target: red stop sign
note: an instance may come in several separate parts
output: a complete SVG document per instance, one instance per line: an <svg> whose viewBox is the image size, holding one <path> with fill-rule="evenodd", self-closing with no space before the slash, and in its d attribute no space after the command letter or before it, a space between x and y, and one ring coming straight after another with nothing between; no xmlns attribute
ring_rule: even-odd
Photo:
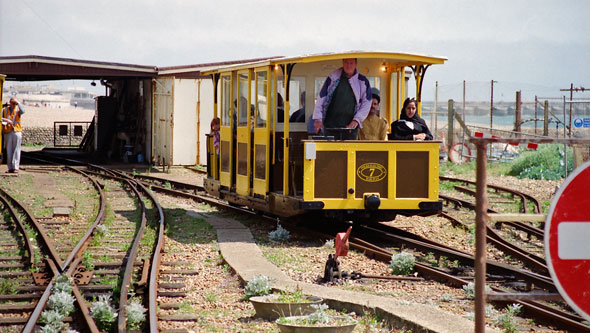
<svg viewBox="0 0 590 333"><path fill-rule="evenodd" d="M586 162L572 173L561 186L552 201L547 217L545 228L545 254L548 267L554 283L562 296L573 309L586 319L590 321L590 162Z"/></svg>

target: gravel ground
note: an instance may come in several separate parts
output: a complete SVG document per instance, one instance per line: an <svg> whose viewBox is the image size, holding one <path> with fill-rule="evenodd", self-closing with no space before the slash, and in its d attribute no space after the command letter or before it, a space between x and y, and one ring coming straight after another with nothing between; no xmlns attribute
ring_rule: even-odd
<svg viewBox="0 0 590 333"><path fill-rule="evenodd" d="M194 307L205 310L203 320L189 327L192 331L212 330L212 326L205 323L212 323L228 330L276 330L274 324L253 318L254 311L250 304L242 301L243 291L237 279L222 265L206 265L207 261L220 260L214 240L209 244L191 244L171 240L166 247L174 247L175 258L191 257L208 278L204 281L197 276L194 283ZM268 241L268 232L276 229L276 225L250 216L236 215L232 213L223 213L227 217L236 218L249 227L266 258L282 269L286 274L296 281L318 283L322 276L325 261L333 249L318 241L302 235L294 235L286 245ZM431 304L451 313L469 317L474 305L472 300L467 299L463 290L426 280L416 282L383 280L361 280L332 283L332 287L393 297L402 304L412 303ZM452 227L446 219L438 217L400 217L390 224L466 251L474 251L470 233ZM500 177L488 176L489 183L517 189L535 196L542 202L549 202L560 181L538 181L504 176ZM386 264L365 258L361 253L352 250L347 257L341 259L341 266L344 271L358 271L366 274L391 275L391 271ZM548 327L537 325L531 319L516 318L518 331L543 332L560 332ZM224 297L220 297L214 305L207 301L210 290L223 290ZM185 169L173 168L170 177L195 178ZM490 246L488 250L488 258L496 260L505 260L505 256ZM488 324L493 325L493 318L506 311L498 308L489 318ZM380 331L369 325L358 331ZM219 313L220 309L227 309L222 320L214 313ZM182 206L176 198L170 205ZM186 202L187 207L196 207L193 203ZM371 318L363 321L371 323ZM199 209L212 209L206 206ZM186 327L186 323L178 326Z"/></svg>
<svg viewBox="0 0 590 333"><path fill-rule="evenodd" d="M254 309L250 302L244 300L245 295L240 280L223 261L217 245L215 231L202 219L190 217L183 212L189 209L211 214L218 214L226 218L233 218L233 213L221 213L207 205L196 204L190 201L159 195L159 199L165 211L167 220L167 227L163 261L189 261L193 264L186 266L176 266L180 269L197 269L200 273L194 276L186 277L184 282L187 286L188 294L182 301L182 307L178 310L160 310L160 314L197 314L200 320L192 322L170 322L162 324L161 328L172 329L186 328L191 332L230 331L249 332L253 331L278 332L276 325L272 322L256 318ZM386 329L383 323L371 316L358 316L350 314L360 322L354 332L403 332L403 330ZM294 255L300 250L296 247L286 246L285 251ZM179 299L170 299L161 297L158 302L179 302ZM247 217L238 216L250 224L257 224L258 222Z"/></svg>

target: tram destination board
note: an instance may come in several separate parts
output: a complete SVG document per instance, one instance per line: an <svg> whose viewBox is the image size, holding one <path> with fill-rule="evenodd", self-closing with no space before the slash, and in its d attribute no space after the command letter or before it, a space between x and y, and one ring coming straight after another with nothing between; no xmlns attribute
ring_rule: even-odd
<svg viewBox="0 0 590 333"><path fill-rule="evenodd" d="M561 295L574 310L587 320L590 320L590 187L590 160L576 169L563 183L553 199L547 217L545 228L545 253L550 273L553 280Z"/></svg>

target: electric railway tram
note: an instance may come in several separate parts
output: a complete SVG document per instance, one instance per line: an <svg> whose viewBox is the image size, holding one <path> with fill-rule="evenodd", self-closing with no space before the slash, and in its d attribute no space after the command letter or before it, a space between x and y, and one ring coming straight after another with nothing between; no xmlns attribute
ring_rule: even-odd
<svg viewBox="0 0 590 333"><path fill-rule="evenodd" d="M342 59L357 58L357 71L368 78L372 86L380 90L380 112L389 124L398 118L406 93L406 71L412 70L416 85L417 112L421 113L421 93L424 76L429 66L444 63L446 58L403 53L354 51L289 57L277 57L250 63L213 68L203 73L211 76L213 83L214 117L220 117L220 142L218 155L215 147L213 135L208 135L207 144L208 172L204 184L208 193L236 205L247 206L255 210L283 217L309 214L337 220L358 221L364 223L393 220L398 215L431 215L440 212L443 203L438 198L439 178L439 141L378 141L340 140L334 136L319 136L307 130L314 108L316 98L327 76L342 66ZM305 113L305 122L293 122L293 114L298 111Z"/></svg>

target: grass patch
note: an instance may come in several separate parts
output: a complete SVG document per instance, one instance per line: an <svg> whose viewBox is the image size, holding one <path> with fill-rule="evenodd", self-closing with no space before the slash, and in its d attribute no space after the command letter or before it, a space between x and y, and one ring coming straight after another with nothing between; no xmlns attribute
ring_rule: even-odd
<svg viewBox="0 0 590 333"><path fill-rule="evenodd" d="M210 243L216 239L216 230L212 227L201 218L191 216L186 214L185 210L179 209L165 209L164 211L167 223L166 235L171 238L172 238L179 242L186 243Z"/></svg>
<svg viewBox="0 0 590 333"><path fill-rule="evenodd" d="M510 167L508 174L520 178L555 180L561 180L564 176L564 162L565 152L562 145L550 144L540 146L539 151L532 151L526 152L513 161ZM573 169L573 151L569 146L567 150L568 158L567 164L568 168L568 175Z"/></svg>

